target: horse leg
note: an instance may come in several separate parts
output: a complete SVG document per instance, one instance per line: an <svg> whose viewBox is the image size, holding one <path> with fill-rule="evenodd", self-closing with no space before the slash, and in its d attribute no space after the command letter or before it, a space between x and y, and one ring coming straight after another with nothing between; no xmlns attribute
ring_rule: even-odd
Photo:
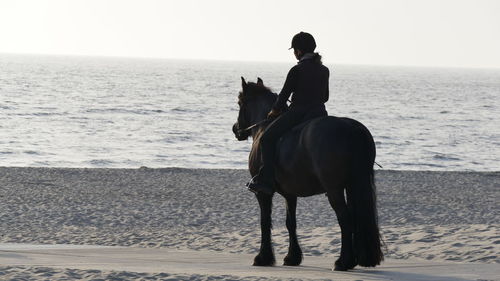
<svg viewBox="0 0 500 281"><path fill-rule="evenodd" d="M339 259L335 263L334 270L339 271L345 271L354 268L357 264L354 253L353 248L353 231L354 229L352 217L349 211L345 198L343 189L339 189L341 190L336 190L332 193L327 194L330 204L335 211L341 230L341 251Z"/></svg>
<svg viewBox="0 0 500 281"><path fill-rule="evenodd" d="M271 219L272 205L272 195L262 194L258 193L257 198L259 203L261 214L260 218L261 228L261 245L259 253L254 259L253 266L273 266L275 263L275 259L272 247L271 238L271 233L272 223Z"/></svg>
<svg viewBox="0 0 500 281"><path fill-rule="evenodd" d="M302 252L298 242L296 231L296 213L297 197L292 196L285 197L287 205L286 204L287 209L286 224L289 234L289 248L288 253L284 259L284 265L291 266L297 266L301 264L302 260Z"/></svg>

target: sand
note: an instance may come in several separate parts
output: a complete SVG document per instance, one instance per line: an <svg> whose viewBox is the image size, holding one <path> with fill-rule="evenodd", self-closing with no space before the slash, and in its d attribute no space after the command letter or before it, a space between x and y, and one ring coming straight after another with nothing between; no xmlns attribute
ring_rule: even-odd
<svg viewBox="0 0 500 281"><path fill-rule="evenodd" d="M492 264L478 263L462 263L427 261L411 259L386 259L383 266L376 268L360 268L347 272L332 271L330 261L332 257L318 256L314 257L309 256L301 267L280 266L268 267L255 267L249 266L248 261L254 257L250 254L232 254L221 252L185 250L173 250L166 248L151 248L108 246L54 245L0 244L0 264L7 264L11 266L5 270L17 274L14 269L19 265L27 271L37 268L36 272L39 276L48 275L52 278L67 278L68 274L88 279L106 274L103 279L170 279L197 280L201 279L236 280L257 280L261 279L284 280L333 280L354 281L359 280L374 281L387 280L410 281L443 281L486 280L496 278L498 274L498 267Z"/></svg>
<svg viewBox="0 0 500 281"><path fill-rule="evenodd" d="M0 243L95 245L135 247L248 255L256 253L259 245L258 206L254 196L243 188L250 175L244 170L182 169L177 168L155 169L77 169L55 168L0 168ZM379 202L379 215L382 234L387 245L386 256L391 259L420 260L435 262L460 262L498 265L500 258L500 172L426 172L381 170L376 173ZM300 199L298 206L298 235L305 256L324 257L332 264L339 251L340 232L334 213L323 195ZM78 275L80 279L135 279L234 280L226 276L199 275L164 272L141 274L137 272L90 270L5 265L0 267L0 279L24 278L31 279L71 279ZM276 195L273 211L274 226L273 239L277 256L281 258L287 249L287 234L284 223L284 200ZM248 280L265 280L265 277L248 277Z"/></svg>

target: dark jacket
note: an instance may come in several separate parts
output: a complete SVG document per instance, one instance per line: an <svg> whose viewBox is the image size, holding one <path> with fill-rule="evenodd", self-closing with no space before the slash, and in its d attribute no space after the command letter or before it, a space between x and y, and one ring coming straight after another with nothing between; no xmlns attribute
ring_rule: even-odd
<svg viewBox="0 0 500 281"><path fill-rule="evenodd" d="M288 74L284 85L273 107L274 110L282 111L286 106L286 102L292 93L293 93L291 101L291 109L296 108L306 109L321 106L329 99L329 69L313 56L309 56L308 58L300 60L298 64L291 68Z"/></svg>

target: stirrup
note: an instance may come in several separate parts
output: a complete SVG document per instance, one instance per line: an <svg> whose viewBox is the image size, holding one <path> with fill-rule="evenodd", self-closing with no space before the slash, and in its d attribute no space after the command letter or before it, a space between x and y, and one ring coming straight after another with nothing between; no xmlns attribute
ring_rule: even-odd
<svg viewBox="0 0 500 281"><path fill-rule="evenodd" d="M256 182L255 179L257 177L253 177L251 181L246 184L248 190L256 194L263 193L268 195L272 195L274 192L272 185L263 183Z"/></svg>

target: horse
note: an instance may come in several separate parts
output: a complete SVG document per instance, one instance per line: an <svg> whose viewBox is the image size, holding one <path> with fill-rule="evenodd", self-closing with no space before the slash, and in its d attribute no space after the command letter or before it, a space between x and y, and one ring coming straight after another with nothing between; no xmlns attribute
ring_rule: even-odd
<svg viewBox="0 0 500 281"><path fill-rule="evenodd" d="M282 137L278 143L277 154L275 161L275 191L286 199L286 226L289 233L289 248L283 264L287 266L297 266L301 264L303 257L296 233L296 212L297 198L325 194L337 217L341 230L341 249L339 258L335 261L333 270L347 271L358 265L366 267L375 267L384 260L378 222L376 200L376 187L374 182L375 144L370 131L358 121L344 117L322 116L300 124ZM239 111L237 121L231 130L239 141L247 140L252 135L253 142L249 158L249 170L252 177L257 174L261 165L260 138L267 127L273 121L267 119L267 114L277 98L277 94L273 93L259 77L257 83L247 82L241 76L242 88L238 96ZM260 251L254 259L253 266L275 266L275 258L271 241L271 227L272 195L258 193L256 195L260 208L261 240Z"/></svg>

